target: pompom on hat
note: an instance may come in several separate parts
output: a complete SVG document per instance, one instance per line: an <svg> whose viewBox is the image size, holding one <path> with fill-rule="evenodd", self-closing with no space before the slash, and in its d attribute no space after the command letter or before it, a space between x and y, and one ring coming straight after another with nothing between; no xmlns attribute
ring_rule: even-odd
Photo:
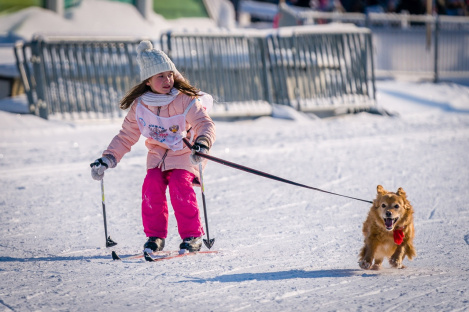
<svg viewBox="0 0 469 312"><path fill-rule="evenodd" d="M159 73L167 71L173 71L176 76L180 76L174 64L171 60L163 51L154 49L152 44L149 40L141 41L137 48L137 61L139 65L140 71L140 76L141 82Z"/></svg>

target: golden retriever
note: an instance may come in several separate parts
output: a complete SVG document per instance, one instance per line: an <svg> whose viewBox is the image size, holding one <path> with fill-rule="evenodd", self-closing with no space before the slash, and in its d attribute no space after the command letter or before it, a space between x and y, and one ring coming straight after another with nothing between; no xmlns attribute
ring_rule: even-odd
<svg viewBox="0 0 469 312"><path fill-rule="evenodd" d="M406 267L402 263L406 255L410 260L417 254L413 245L414 232L413 215L413 208L407 199L406 194L402 188L399 188L396 193L386 191L381 185L377 185L377 196L368 214L367 218L363 224L364 245L360 253L359 260L359 264L362 269L367 269L380 270L384 257L388 258L391 266L397 268L401 269Z"/></svg>

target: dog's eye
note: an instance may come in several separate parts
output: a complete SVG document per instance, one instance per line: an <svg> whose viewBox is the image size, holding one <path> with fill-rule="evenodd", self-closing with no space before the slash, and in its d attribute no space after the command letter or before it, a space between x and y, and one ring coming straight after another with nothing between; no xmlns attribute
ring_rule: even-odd
<svg viewBox="0 0 469 312"><path fill-rule="evenodd" d="M393 206L395 207L393 208L398 209L399 207L399 205L397 204Z"/></svg>
<svg viewBox="0 0 469 312"><path fill-rule="evenodd" d="M381 206L382 208L386 208L386 204L383 203Z"/></svg>

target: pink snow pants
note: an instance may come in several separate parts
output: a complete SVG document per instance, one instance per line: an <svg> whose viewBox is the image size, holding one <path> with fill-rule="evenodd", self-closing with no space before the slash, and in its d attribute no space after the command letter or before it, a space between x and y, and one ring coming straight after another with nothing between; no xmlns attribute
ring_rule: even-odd
<svg viewBox="0 0 469 312"><path fill-rule="evenodd" d="M166 197L166 190L169 186L169 194L174 211L178 227L179 236L183 239L189 237L199 237L204 235L203 226L202 226L195 192L192 185L192 182L195 176L191 173L182 169L175 169L162 172L160 168L148 169L142 188L142 218L144 230L147 237L155 237L166 238L168 230L168 207Z"/></svg>

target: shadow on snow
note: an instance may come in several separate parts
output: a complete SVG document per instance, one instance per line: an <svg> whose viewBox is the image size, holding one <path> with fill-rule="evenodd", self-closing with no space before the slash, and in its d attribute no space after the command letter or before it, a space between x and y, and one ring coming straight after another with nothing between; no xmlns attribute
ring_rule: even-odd
<svg viewBox="0 0 469 312"><path fill-rule="evenodd" d="M194 282L198 283L213 282L219 282L223 283L234 282L253 281L251 280L262 281L268 281L283 280L303 278L311 279L316 278L338 278L355 276L370 277L375 275L373 274L368 274L361 270L349 269L337 269L333 270L318 270L314 271L298 270L283 271L275 272L253 273L227 274L208 279L198 278L192 278L183 282Z"/></svg>
<svg viewBox="0 0 469 312"><path fill-rule="evenodd" d="M462 113L467 114L469 113L469 109L455 108L450 103L434 101L415 96L400 92L396 91L386 90L381 90L381 92L386 93L392 96L402 99L412 101L418 104L430 107L438 108L443 111L457 113Z"/></svg>
<svg viewBox="0 0 469 312"><path fill-rule="evenodd" d="M100 259L111 260L110 256L106 255L102 255L104 256L84 256L64 257L66 256L59 257L55 256L43 257L16 258L12 257L0 257L0 262L35 262L46 261L44 262L53 261L70 261L91 260L95 260Z"/></svg>

